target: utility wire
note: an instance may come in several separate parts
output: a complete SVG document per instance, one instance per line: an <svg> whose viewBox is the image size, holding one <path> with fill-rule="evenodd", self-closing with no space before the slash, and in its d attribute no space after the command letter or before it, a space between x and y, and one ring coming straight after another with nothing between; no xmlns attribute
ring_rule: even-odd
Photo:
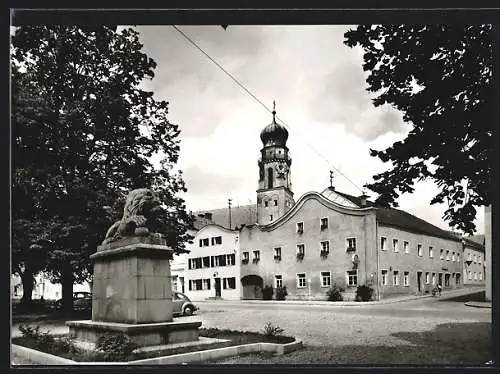
<svg viewBox="0 0 500 374"><path fill-rule="evenodd" d="M173 28L177 31L191 44L203 54L222 71L234 82L241 88L251 97L267 110L270 114L273 111L269 108L247 88L241 83L230 73L220 64L199 46L198 46L196 42L176 26L172 25ZM362 189L342 172L329 162L329 160L325 157L318 151L301 135L300 137L313 152L314 152L328 164L328 166L334 169L361 192L364 193ZM277 116L275 116L281 123L291 131L290 126Z"/></svg>

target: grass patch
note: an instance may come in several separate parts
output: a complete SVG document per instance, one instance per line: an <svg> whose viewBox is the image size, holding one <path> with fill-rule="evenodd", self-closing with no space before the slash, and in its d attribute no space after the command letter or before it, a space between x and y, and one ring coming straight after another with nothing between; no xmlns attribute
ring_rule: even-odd
<svg viewBox="0 0 500 374"><path fill-rule="evenodd" d="M198 329L201 337L231 340L228 342L219 342L211 344L189 346L152 352L142 351L134 352L130 356L119 361L129 361L192 352L238 345L265 342L284 344L295 341L295 338L286 336L276 335L271 336L254 332L227 330L222 330L214 328L205 329L205 328ZM14 337L11 343L69 359L80 362L110 362L107 355L101 352L85 350L79 347L69 350L60 350L61 344L54 344L52 340L50 345L33 336ZM68 336L62 335L52 339L62 342L68 341Z"/></svg>
<svg viewBox="0 0 500 374"><path fill-rule="evenodd" d="M409 343L395 346L350 345L344 346L312 346L281 356L273 356L260 353L239 356L207 362L209 364L260 364L283 365L289 364L296 365L324 364L345 365L483 365L492 358L491 323L449 323L438 325L434 330L425 332L402 332L391 335Z"/></svg>

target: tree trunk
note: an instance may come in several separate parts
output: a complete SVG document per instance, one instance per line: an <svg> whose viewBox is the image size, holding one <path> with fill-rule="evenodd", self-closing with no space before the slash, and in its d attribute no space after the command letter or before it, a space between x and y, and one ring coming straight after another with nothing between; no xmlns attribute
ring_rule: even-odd
<svg viewBox="0 0 500 374"><path fill-rule="evenodd" d="M74 281L73 270L70 262L68 261L63 265L61 282L62 286L62 291L63 313L68 315L72 314L73 310L73 287Z"/></svg>
<svg viewBox="0 0 500 374"><path fill-rule="evenodd" d="M31 306L32 302L32 294L34 286L34 276L32 272L28 269L27 269L20 275L21 279L23 288L23 293L21 301L21 303L23 307L27 307Z"/></svg>

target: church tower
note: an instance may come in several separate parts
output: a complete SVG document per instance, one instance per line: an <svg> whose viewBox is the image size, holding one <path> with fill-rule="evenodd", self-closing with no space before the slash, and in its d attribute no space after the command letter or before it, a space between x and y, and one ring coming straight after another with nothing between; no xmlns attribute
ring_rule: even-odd
<svg viewBox="0 0 500 374"><path fill-rule="evenodd" d="M294 205L290 173L291 160L286 143L288 136L288 132L284 126L277 124L275 118L276 114L275 107L275 103L273 103L273 121L263 129L260 135L263 146L258 163L259 171L259 180L257 194L257 223L262 225L271 223L286 213Z"/></svg>

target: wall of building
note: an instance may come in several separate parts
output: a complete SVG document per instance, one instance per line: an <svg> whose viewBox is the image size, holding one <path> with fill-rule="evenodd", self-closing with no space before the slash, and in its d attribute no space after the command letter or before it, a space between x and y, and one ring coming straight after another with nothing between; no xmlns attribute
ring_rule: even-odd
<svg viewBox="0 0 500 374"><path fill-rule="evenodd" d="M187 286L185 278L186 278L187 261L188 253L184 253L182 254L174 255L174 256L170 263L171 279L172 290L178 292L185 293ZM194 237L194 231L192 234Z"/></svg>
<svg viewBox="0 0 500 374"><path fill-rule="evenodd" d="M289 299L312 299L325 300L329 285L323 286L320 272L330 272L330 285L336 283L343 286L347 286L347 270L353 270L353 254L357 254L359 258L358 273L358 284L363 284L367 278L366 274L374 273L376 277L376 269L373 265L367 266L365 259L367 254L373 257L374 248L372 248L375 237L375 216L373 211L369 213L361 211L353 214L354 209L344 209L336 210L316 196L304 200L303 204L298 202L299 207L283 224L279 224L270 231L265 231L257 226L245 227L240 234L240 253L249 252L249 260L248 264L241 263L241 277L256 275L262 278L264 286L275 286L275 275L281 275L283 284L287 289ZM350 253L346 251L348 237L356 237L356 253ZM329 240L329 254L325 259L320 256L321 246L320 242ZM297 244L305 244L305 254L303 260L297 260ZM306 285L302 288L297 285L297 273L306 273ZM346 298L352 298L356 287L347 287ZM321 230L321 218L328 218L328 229ZM277 247L281 248L281 262L274 259L275 251ZM297 222L303 222L304 230L302 234L297 233ZM254 254L256 250L260 251L260 259L257 263L253 262Z"/></svg>
<svg viewBox="0 0 500 374"><path fill-rule="evenodd" d="M463 272L464 282L465 285L485 285L485 254L483 251L466 244L465 243L464 254Z"/></svg>
<svg viewBox="0 0 500 374"><path fill-rule="evenodd" d="M415 294L430 291L432 287L432 274L435 274L436 284L439 280L439 274L442 274L442 281L443 289L462 287L463 283L462 267L463 261L462 242L420 234L410 232L393 227L378 225L377 243L379 255L379 284L381 297L402 294ZM387 270L388 285L382 285L382 270ZM394 285L393 279L394 271L398 271L399 279L399 285ZM386 237L386 250L381 250L381 237ZM404 272L408 272L409 285L404 287ZM398 253L393 250L393 239L398 239ZM445 286L445 274L450 274L449 286ZM417 272L421 272L420 292L417 279ZM422 256L418 255L418 244L422 244ZM408 242L409 253L405 253L404 241ZM460 274L459 285L456 284L456 274ZM446 260L446 250L450 252L450 259ZM429 247L433 248L432 258L429 255ZM440 252L443 248L444 259L440 259ZM426 280L426 273L429 273L429 284ZM455 253L455 261L453 261L453 253Z"/></svg>
<svg viewBox="0 0 500 374"><path fill-rule="evenodd" d="M240 267L238 262L239 256L239 231L229 230L217 225L207 225L195 234L192 244L187 249L191 251L186 257L188 264L185 271L185 294L192 300L204 300L210 298L216 297L216 279L220 278L220 298L228 300L236 300L240 299ZM234 255L234 265L218 266L210 262L209 266L196 269L189 269L189 261L196 258L205 257L218 256L220 255ZM195 290L191 281L191 289L189 289L190 281L200 280L208 280L203 282L203 290ZM208 239L210 245L200 247L200 239ZM212 238L221 236L221 244L212 244ZM224 281L224 278L234 278L234 289L229 289L231 281ZM226 288L223 287L226 283Z"/></svg>
<svg viewBox="0 0 500 374"><path fill-rule="evenodd" d="M47 275L43 274L40 274L35 277L35 285L32 294L32 299L36 300L42 298L46 300L58 300L62 298L62 285L59 283L52 283ZM16 275L11 275L11 297L14 299L21 299L23 295L23 289L20 277ZM73 292L91 292L90 285L87 281L81 284L75 283L73 286Z"/></svg>

